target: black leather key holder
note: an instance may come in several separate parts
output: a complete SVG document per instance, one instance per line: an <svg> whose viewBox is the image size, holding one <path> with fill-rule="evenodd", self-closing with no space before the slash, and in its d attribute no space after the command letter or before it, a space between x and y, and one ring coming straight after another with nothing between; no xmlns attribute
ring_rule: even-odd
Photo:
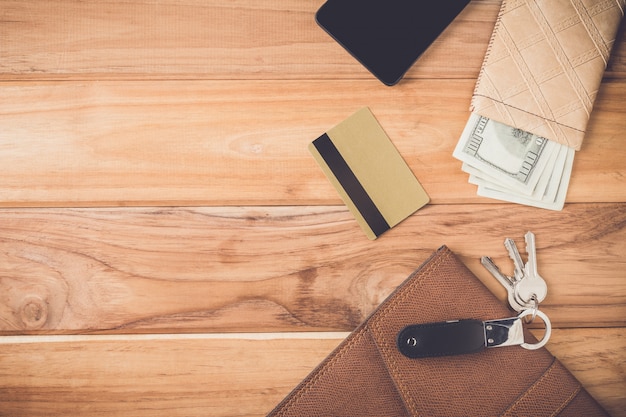
<svg viewBox="0 0 626 417"><path fill-rule="evenodd" d="M539 310L524 310L519 316L505 319L482 321L474 319L455 320L451 321L411 325L406 327L397 334L397 347L402 354L413 359L420 358L467 354L478 352L486 348L519 345L526 349L538 349L546 344L551 334L551 325L547 316ZM522 318L531 315L540 317L545 322L545 335L538 343L532 344L524 342Z"/></svg>

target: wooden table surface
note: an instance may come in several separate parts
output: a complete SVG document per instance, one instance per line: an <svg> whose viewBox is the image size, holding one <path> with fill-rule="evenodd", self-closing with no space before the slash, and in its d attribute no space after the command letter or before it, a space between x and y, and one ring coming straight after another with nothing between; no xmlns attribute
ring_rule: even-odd
<svg viewBox="0 0 626 417"><path fill-rule="evenodd" d="M623 23L594 107L584 144L576 157L565 209L555 212L478 197L451 153L469 116L470 99L500 5L498 0L473 0L396 87L386 87L375 79L315 24L314 14L324 0L21 1L0 0L0 416L264 416L401 282L442 244L447 244L504 303L506 293L478 262L482 255L490 255L508 274L513 270L502 243L506 236L521 242L527 229L536 233L539 268L550 289L542 308L552 319L555 332L547 346L613 416L626 416L626 46ZM365 105L370 108L430 196L432 202L374 242L367 239L306 149L312 140Z"/></svg>

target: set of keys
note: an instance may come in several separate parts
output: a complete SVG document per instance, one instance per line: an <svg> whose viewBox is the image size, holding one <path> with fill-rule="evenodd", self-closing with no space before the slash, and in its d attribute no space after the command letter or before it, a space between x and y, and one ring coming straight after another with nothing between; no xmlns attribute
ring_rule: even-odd
<svg viewBox="0 0 626 417"><path fill-rule="evenodd" d="M535 235L530 231L525 234L526 250L528 258L525 264L513 239L506 238L504 244L514 265L513 277L503 274L490 257L485 256L481 257L481 264L507 289L508 301L512 309L519 313L516 322L523 317L529 324L538 316L542 319L545 325L545 335L538 343L533 344L523 343L523 336L517 338L512 344L518 344L527 349L538 349L546 344L551 334L551 324L547 316L539 310L539 305L545 298L547 294L547 285L545 281L539 274L537 268ZM521 333L521 324L519 329Z"/></svg>
<svg viewBox="0 0 626 417"><path fill-rule="evenodd" d="M511 307L519 313L526 310L537 310L539 305L545 298L547 294L547 285L545 281L538 273L537 269L535 235L530 231L525 234L526 250L528 257L527 263L523 263L520 253L513 239L506 238L504 244L514 265L514 272L513 276L508 276L501 272L490 257L485 256L481 258L481 264L506 288L508 295L508 301Z"/></svg>

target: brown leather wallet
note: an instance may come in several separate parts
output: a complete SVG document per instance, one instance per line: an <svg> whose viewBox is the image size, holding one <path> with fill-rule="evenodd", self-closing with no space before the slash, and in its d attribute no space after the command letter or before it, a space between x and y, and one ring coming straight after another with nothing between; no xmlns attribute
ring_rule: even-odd
<svg viewBox="0 0 626 417"><path fill-rule="evenodd" d="M568 1L504 0L476 86L471 106L473 112L511 126L566 145L577 150L581 148L586 128L620 23L624 15L625 0L574 0Z"/></svg>
<svg viewBox="0 0 626 417"><path fill-rule="evenodd" d="M463 416L608 416L605 412L565 367L543 347L537 350L526 350L519 346L489 348L470 354L412 359L402 354L397 348L397 335L408 325L446 321L453 319L470 319L486 320L509 317L513 315L447 247L443 246L405 281L309 375L271 412L268 416L354 416L362 417L401 416L444 417ZM525 340L534 341L532 335L526 331Z"/></svg>

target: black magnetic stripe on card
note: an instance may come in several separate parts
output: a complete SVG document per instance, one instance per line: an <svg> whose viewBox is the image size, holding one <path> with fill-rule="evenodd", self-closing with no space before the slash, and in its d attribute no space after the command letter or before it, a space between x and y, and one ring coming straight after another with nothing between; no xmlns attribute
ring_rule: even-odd
<svg viewBox="0 0 626 417"><path fill-rule="evenodd" d="M374 234L378 236L391 228L360 182L334 144L327 134L324 134L317 139L313 143L315 147L347 194L354 204Z"/></svg>

